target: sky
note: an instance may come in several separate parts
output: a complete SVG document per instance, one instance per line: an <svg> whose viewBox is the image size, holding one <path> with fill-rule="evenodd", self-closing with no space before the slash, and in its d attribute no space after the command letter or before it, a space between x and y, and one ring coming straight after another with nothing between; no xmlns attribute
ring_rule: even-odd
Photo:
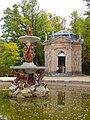
<svg viewBox="0 0 90 120"><path fill-rule="evenodd" d="M83 0L38 0L38 4L40 8L46 10L48 12L50 12L60 16L63 18L66 18L67 22L68 25L70 21L70 17L69 17L72 12L77 10L80 14L84 12L86 10L86 6L85 5L82 1ZM0 20L3 16L3 10L4 10L8 7L12 8L10 7L14 6L12 5L19 2L20 4L21 0L1 0L0 3ZM1 28L0 30L0 37L1 35Z"/></svg>
<svg viewBox="0 0 90 120"><path fill-rule="evenodd" d="M68 18L68 17L72 12L73 11L77 10L78 11L81 13L83 12L85 8L85 4L83 4L82 0L38 0L39 2L39 6L40 4L41 8L46 9L46 10L52 12L50 13L54 13L63 17Z"/></svg>

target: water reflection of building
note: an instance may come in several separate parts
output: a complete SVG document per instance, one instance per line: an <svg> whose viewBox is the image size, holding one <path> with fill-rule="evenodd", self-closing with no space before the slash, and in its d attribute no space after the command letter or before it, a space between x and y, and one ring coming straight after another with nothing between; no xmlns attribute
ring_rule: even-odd
<svg viewBox="0 0 90 120"><path fill-rule="evenodd" d="M57 108L67 110L73 110L75 107L76 111L77 109L80 110L81 106L82 99L81 98L81 92L75 91L71 91L65 90L67 91L63 90L61 91L53 90L52 89L50 96L50 101L53 108Z"/></svg>
<svg viewBox="0 0 90 120"><path fill-rule="evenodd" d="M81 73L82 71L82 46L83 40L81 38L79 39L78 40L76 34L72 33L69 33L71 32L64 30L62 30L56 33L52 36L51 37L49 40L45 40L43 44L44 44L45 58L45 65L47 68L47 73L56 73L57 68L58 66L58 73Z"/></svg>

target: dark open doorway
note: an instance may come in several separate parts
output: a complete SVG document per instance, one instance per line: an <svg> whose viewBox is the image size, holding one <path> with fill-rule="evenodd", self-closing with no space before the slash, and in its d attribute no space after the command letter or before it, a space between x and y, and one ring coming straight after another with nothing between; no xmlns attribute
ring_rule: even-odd
<svg viewBox="0 0 90 120"><path fill-rule="evenodd" d="M58 56L58 73L65 73L65 57L63 56L64 57Z"/></svg>
<svg viewBox="0 0 90 120"><path fill-rule="evenodd" d="M65 57L66 59L64 52L61 51L58 55L58 73L65 73Z"/></svg>

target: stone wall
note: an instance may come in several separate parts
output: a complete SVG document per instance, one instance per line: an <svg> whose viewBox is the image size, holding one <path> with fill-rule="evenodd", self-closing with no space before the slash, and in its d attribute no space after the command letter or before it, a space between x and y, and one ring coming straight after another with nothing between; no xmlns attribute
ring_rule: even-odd
<svg viewBox="0 0 90 120"><path fill-rule="evenodd" d="M72 54L71 55L72 61L71 66L72 64L72 73L81 73L82 71L82 45L80 44L72 44Z"/></svg>

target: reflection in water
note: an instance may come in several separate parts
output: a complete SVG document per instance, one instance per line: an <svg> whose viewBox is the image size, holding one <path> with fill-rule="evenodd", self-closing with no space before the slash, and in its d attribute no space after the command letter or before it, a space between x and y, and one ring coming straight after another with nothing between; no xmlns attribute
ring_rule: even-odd
<svg viewBox="0 0 90 120"><path fill-rule="evenodd" d="M8 91L0 91L0 120L90 120L90 90L80 89L61 88L59 89L51 89L50 91L50 95L45 97L36 98L22 99L13 99L8 97Z"/></svg>
<svg viewBox="0 0 90 120"><path fill-rule="evenodd" d="M59 91L58 94L58 107L61 109L63 109L65 105L65 92L63 91Z"/></svg>

